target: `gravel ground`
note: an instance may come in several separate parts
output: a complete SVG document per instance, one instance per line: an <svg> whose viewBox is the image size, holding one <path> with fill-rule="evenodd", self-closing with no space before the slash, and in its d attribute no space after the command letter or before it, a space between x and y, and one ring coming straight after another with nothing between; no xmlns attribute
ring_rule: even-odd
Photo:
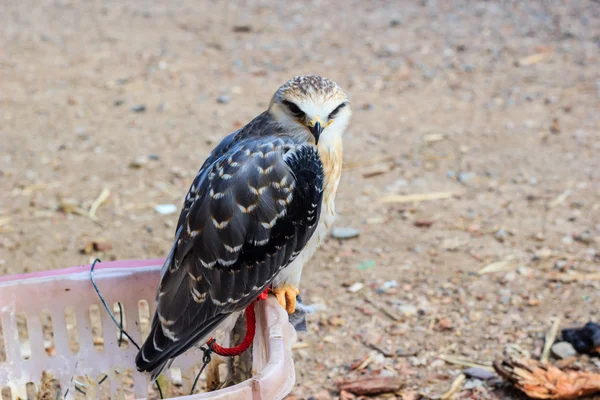
<svg viewBox="0 0 600 400"><path fill-rule="evenodd" d="M306 302L324 304L324 309L309 317L309 332L300 334L295 356L297 384L290 398L339 398L337 382L363 375L401 376L404 388L383 398L440 398L464 367L445 362L440 356L452 355L487 364L500 357L506 345L517 345L538 357L553 317L561 317L561 328L599 319L600 205L600 4L596 1L381 1L209 2L172 3L155 1L103 2L30 0L3 4L0 24L0 274L51 269L86 263L96 256L104 260L164 257L170 247L177 215L156 212L157 204L180 204L195 173L214 144L266 108L275 89L294 75L317 72L338 82L350 95L355 116L345 138L344 171L337 202L337 227L358 229L359 237L347 239L330 238L306 268L301 291ZM466 380L459 398L519 399L516 393L497 381ZM105 188L111 194L96 212L97 222L77 212L88 209ZM426 200L405 202L404 195L427 194ZM368 361L351 372L350 366L366 357ZM488 265L492 272L477 274Z"/></svg>

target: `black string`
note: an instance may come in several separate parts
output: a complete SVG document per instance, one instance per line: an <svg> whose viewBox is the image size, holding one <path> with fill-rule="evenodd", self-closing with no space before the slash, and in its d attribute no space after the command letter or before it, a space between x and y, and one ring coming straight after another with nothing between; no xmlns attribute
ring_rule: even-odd
<svg viewBox="0 0 600 400"><path fill-rule="evenodd" d="M120 319L119 323L119 327L123 327L123 311L121 302L118 302L119 313ZM118 342L119 344L119 348L123 343L123 334L124 330L121 328L120 330L120 334Z"/></svg>
<svg viewBox="0 0 600 400"><path fill-rule="evenodd" d="M204 355L202 360L203 364L200 370L196 376L191 389L190 394L191 395L193 394L198 381L202 373L211 360L211 353L213 352L213 348L214 340L212 340L207 344L207 348L200 348L204 351Z"/></svg>
<svg viewBox="0 0 600 400"><path fill-rule="evenodd" d="M120 331L121 337L120 335L119 344L122 338L122 335L125 335L137 349L139 352L140 347L132 337L124 330L122 326L122 322L123 314L120 302L118 303L120 311L121 318L121 323L119 323L103 297L95 281L94 276L94 270L97 263L102 261L99 259L95 259L91 266L90 273L90 278L93 286L104 307L113 321ZM159 383L156 379L154 382L155 383L161 399L164 399L163 393ZM65 394L65 399L68 392L68 388ZM209 359L210 362L210 356Z"/></svg>
<svg viewBox="0 0 600 400"><path fill-rule="evenodd" d="M87 395L87 393L76 384L74 387L75 387L75 390L83 394L83 395Z"/></svg>

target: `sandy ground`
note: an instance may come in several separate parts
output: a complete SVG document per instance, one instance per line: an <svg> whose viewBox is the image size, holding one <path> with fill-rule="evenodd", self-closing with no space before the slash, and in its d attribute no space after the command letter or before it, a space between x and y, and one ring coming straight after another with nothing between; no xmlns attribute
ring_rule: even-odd
<svg viewBox="0 0 600 400"><path fill-rule="evenodd" d="M505 345L515 344L539 356L552 317L561 317L563 327L600 319L598 275L600 258L600 3L585 0L508 2L373 1L218 2L105 1L45 0L4 3L0 13L0 274L44 270L86 263L96 256L104 260L164 257L170 246L177 215L161 215L153 208L159 204L180 204L195 173L214 144L264 110L277 87L296 74L319 73L337 81L350 95L355 116L345 138L344 171L337 202L337 226L360 229L360 237L347 240L329 239L305 271L302 292L307 303L323 303L327 309L309 317L309 327L295 352L298 381L292 396L322 399L339 396L336 381L366 373L403 376L404 386L397 398L437 397L446 391L463 367L441 361L440 355L455 355L487 364L501 356ZM517 399L518 395L498 383L468 379L459 396L463 398ZM417 202L381 202L386 196L450 192L450 198ZM97 210L98 221L60 209L88 209L105 187L111 195ZM81 252L91 240L109 244L111 248L86 254ZM370 354L372 361L360 371L349 371L350 364ZM477 274L484 266L501 261L500 272ZM356 293L347 290L355 282L365 286ZM395 313L396 320L377 309L379 305Z"/></svg>

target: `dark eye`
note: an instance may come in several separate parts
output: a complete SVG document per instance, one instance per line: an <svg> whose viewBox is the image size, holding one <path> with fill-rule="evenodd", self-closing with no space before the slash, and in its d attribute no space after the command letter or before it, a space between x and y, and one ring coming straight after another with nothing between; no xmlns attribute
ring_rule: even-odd
<svg viewBox="0 0 600 400"><path fill-rule="evenodd" d="M289 108L290 112L296 116L296 117L300 117L305 115L305 113L294 103L286 100L284 103Z"/></svg>
<svg viewBox="0 0 600 400"><path fill-rule="evenodd" d="M328 118L331 119L335 118L339 111L347 105L348 104L344 102L337 107L330 113Z"/></svg>

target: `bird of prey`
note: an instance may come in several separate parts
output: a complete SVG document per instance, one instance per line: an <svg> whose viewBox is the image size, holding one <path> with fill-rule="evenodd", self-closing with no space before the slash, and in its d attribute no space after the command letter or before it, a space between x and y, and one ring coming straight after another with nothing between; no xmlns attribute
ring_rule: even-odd
<svg viewBox="0 0 600 400"><path fill-rule="evenodd" d="M173 245L163 267L157 293L157 306L149 335L136 357L137 370L150 372L154 380L175 357L195 345L204 343L218 327L230 323L269 286L279 302L290 314L294 312L303 267L323 240L334 217L334 201L342 169L342 135L349 123L351 112L347 96L335 82L319 76L307 75L293 78L278 89L273 96L268 109L242 128L226 137L210 154L200 169L186 196L177 226Z"/></svg>

